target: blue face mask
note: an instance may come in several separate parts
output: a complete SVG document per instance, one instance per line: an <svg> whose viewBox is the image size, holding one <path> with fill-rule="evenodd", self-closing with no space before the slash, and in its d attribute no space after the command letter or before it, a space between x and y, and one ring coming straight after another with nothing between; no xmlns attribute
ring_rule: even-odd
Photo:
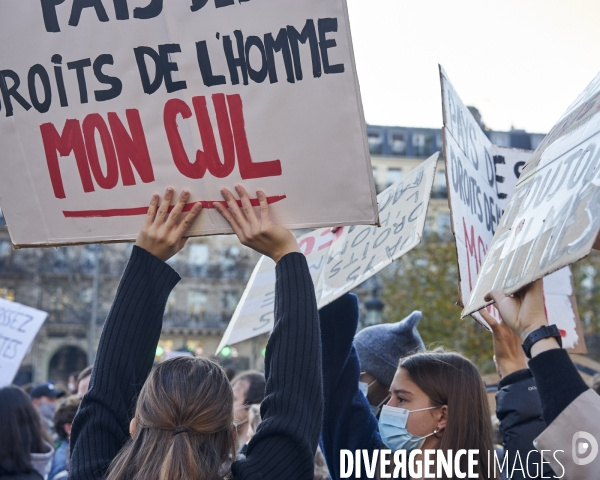
<svg viewBox="0 0 600 480"><path fill-rule="evenodd" d="M427 437L435 434L435 431L430 434L423 437L412 435L406 428L408 417L410 413L440 408L441 407L431 407L410 411L405 409L384 405L379 420L379 429L383 443L393 451L404 450L408 452L422 447Z"/></svg>

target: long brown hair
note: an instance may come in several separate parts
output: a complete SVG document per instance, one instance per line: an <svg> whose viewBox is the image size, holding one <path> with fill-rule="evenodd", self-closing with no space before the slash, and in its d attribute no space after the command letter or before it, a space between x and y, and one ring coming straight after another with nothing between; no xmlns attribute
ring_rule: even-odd
<svg viewBox="0 0 600 480"><path fill-rule="evenodd" d="M132 440L125 445L114 460L107 475L107 480L211 480L222 479L228 472L224 467L234 459L235 453L233 433L233 393L225 372L217 363L205 358L178 357L161 363L153 369L141 390L136 406L135 417L136 427Z"/></svg>
<svg viewBox="0 0 600 480"><path fill-rule="evenodd" d="M417 353L401 360L400 367L406 370L412 381L429 397L432 406L447 406L448 410L446 426L437 448L443 452L474 449L479 451L478 464L475 470L481 478L487 478L488 466L488 451L493 460L493 430L485 386L477 369L469 360L456 353L435 350L431 352ZM468 471L466 455L461 458L461 468L463 472Z"/></svg>
<svg viewBox="0 0 600 480"><path fill-rule="evenodd" d="M0 476L14 474L35 472L31 462L31 453L47 453L50 449L51 439L44 429L41 418L33 405L29 396L21 389L15 386L7 386L0 389L0 442Z"/></svg>

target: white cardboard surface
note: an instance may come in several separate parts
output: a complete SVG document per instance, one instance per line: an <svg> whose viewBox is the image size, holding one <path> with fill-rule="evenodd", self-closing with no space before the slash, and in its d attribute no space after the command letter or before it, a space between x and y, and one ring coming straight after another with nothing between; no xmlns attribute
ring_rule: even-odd
<svg viewBox="0 0 600 480"><path fill-rule="evenodd" d="M463 312L466 315L486 305L485 293L493 288L502 290L506 294L511 294L532 282L575 262L589 254L600 229L600 178L599 173L600 153L600 75L598 75L560 119L536 150L525 167L514 194L500 223L481 269L481 273Z"/></svg>
<svg viewBox="0 0 600 480"><path fill-rule="evenodd" d="M299 246L307 258L315 288L318 307L322 308L363 282L421 243L439 153L436 153L406 175L404 179L392 185L377 196L381 227L371 226L341 227L334 232L331 228L316 230L299 238ZM237 343L271 331L274 323L275 263L264 255L257 264L218 348L217 353L225 346Z"/></svg>
<svg viewBox="0 0 600 480"><path fill-rule="evenodd" d="M14 245L30 246L134 240L152 194L163 193L167 186L192 191L190 202L202 200L207 207L189 231L189 236L231 233L227 224L210 205L221 198L220 189L243 183L250 193L262 188L272 199L273 220L290 228L377 223L376 200L345 0L278 0L149 2L163 7L159 13L140 8L150 3L129 1L119 21L114 5L128 2L92 2L80 11L72 8L77 2L29 2L4 0L0 17L0 140L0 202ZM146 70L149 82L155 79L157 70L152 50L165 77L155 92L142 82ZM234 62L240 55L236 35L243 39L241 54L248 62L240 62L249 73L245 83L242 68ZM201 136L198 122L202 117L209 125ZM61 152L55 137L64 134ZM105 18L91 5L102 5ZM127 137L138 138L129 150ZM295 32L308 34L297 42ZM45 21L42 4L49 5ZM57 20L54 32L48 18ZM210 134L214 134L215 150L211 147ZM118 117L124 128L119 136ZM191 7L205 4L194 12Z"/></svg>
<svg viewBox="0 0 600 480"><path fill-rule="evenodd" d="M453 229L457 246L460 280L460 304L464 306L468 301L477 281L488 250L503 214L515 190L519 173L534 152L493 145L485 135L454 89L445 71L440 66L444 116L444 154ZM563 336L563 345L573 352L582 353L586 351L572 286L572 276L569 268L565 268L544 278L545 301L550 323L558 326ZM480 314L471 311L471 316L481 323L487 326ZM496 319L500 315L495 308L489 306L488 310Z"/></svg>
<svg viewBox="0 0 600 480"><path fill-rule="evenodd" d="M0 298L0 388L11 384L36 335L46 319L48 314L42 311Z"/></svg>

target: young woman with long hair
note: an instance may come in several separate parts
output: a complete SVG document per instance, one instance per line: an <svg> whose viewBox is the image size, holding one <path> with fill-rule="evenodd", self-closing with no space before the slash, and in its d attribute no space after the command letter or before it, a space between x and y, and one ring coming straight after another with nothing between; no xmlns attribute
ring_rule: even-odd
<svg viewBox="0 0 600 480"><path fill-rule="evenodd" d="M488 479L488 452L493 456L493 431L484 383L475 366L461 355L440 350L418 353L398 360L397 370L390 388L390 396L378 419L372 414L368 401L358 386L361 369L353 341L358 324L359 310L356 296L347 294L320 310L323 358L324 396L325 407L322 446L332 478L340 478L340 451L347 450L354 452L364 449L371 454L376 450L404 451L408 465L410 453L424 466L423 453L427 450L436 450L447 457L449 450L454 454L459 450L479 450L475 470L480 479ZM468 472L466 454L460 458L461 472ZM363 463L362 478L374 478L368 476ZM412 479L425 478L421 469L421 476L415 472ZM437 465L430 470L437 475ZM497 478L492 474L489 478Z"/></svg>
<svg viewBox="0 0 600 480"><path fill-rule="evenodd" d="M103 330L88 392L73 423L71 438L72 451L70 479L147 480L213 480L226 478L312 479L314 458L322 420L322 382L318 316L314 291L306 260L291 232L270 222L267 198L262 191L256 192L261 210L258 218L245 189L236 187L240 202L225 188L222 192L228 208L219 203L213 205L230 225L242 243L272 258L276 263L274 328L266 350L265 362L266 394L262 407L263 421L248 446L245 457L236 460L233 392L224 370L210 359L181 357L166 361L152 369L167 298L180 277L165 262L185 246L183 235L201 209L199 202L182 218L182 213L190 194L184 191L169 215L173 191L169 188L160 205L157 195L152 200L145 225L138 238Z"/></svg>
<svg viewBox="0 0 600 480"><path fill-rule="evenodd" d="M23 480L38 480L46 478L50 470L54 450L51 444L51 440L42 423L41 417L33 405L28 394L16 386L0 387L0 479Z"/></svg>

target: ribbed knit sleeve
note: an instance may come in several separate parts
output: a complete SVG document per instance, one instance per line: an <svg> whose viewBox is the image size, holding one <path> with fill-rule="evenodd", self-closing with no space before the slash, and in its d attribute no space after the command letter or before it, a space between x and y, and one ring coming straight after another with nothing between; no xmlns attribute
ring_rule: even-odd
<svg viewBox="0 0 600 480"><path fill-rule="evenodd" d="M552 349L541 353L529 361L529 366L535 380L541 402L544 421L549 425L557 418L567 406L588 389L565 349Z"/></svg>
<svg viewBox="0 0 600 480"><path fill-rule="evenodd" d="M321 348L318 315L314 288L305 257L299 253L290 253L283 257L276 267L275 319L274 329L267 345L265 359L266 395L261 407L262 422L248 446L246 459L232 463L232 472L235 479L287 480L300 479L312 480L314 476L314 459L322 423L323 411L323 401L321 367Z"/></svg>
<svg viewBox="0 0 600 480"><path fill-rule="evenodd" d="M161 330L164 311L169 294L180 279L179 275L168 265L141 248L135 246L118 288L116 296L103 329L93 370L88 393L83 397L81 405L72 425L70 479L103 479L111 462L129 438L129 424L134 408L134 402L152 367Z"/></svg>

